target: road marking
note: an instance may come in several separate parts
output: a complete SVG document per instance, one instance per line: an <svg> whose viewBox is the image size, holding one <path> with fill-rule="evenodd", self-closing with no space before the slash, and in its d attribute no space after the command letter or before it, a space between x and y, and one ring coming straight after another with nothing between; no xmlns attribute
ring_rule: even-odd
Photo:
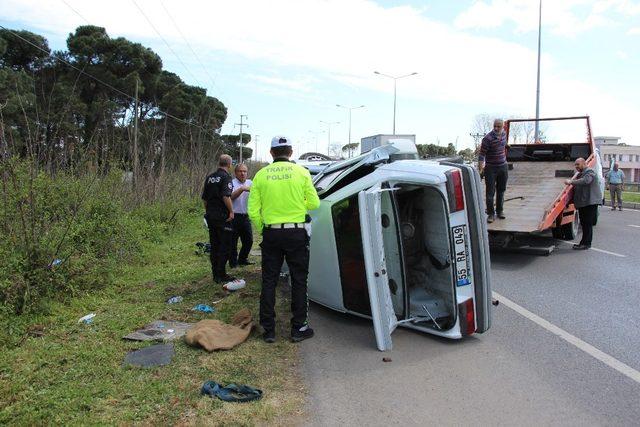
<svg viewBox="0 0 640 427"><path fill-rule="evenodd" d="M628 256L626 255L617 253L593 247L590 247L591 250L607 254L618 257L625 258ZM567 244L572 245L576 242L570 241L561 241L559 242Z"/></svg>
<svg viewBox="0 0 640 427"><path fill-rule="evenodd" d="M640 228L640 225L635 225L630 224L628 225L629 227Z"/></svg>
<svg viewBox="0 0 640 427"><path fill-rule="evenodd" d="M605 250L593 247L591 247L591 250L611 255L618 257L624 258L628 256L621 254Z"/></svg>
<svg viewBox="0 0 640 427"><path fill-rule="evenodd" d="M535 323L598 360L640 384L640 372L586 342L540 317L514 302L503 296L493 291L493 296L500 301L500 303L505 305L519 314Z"/></svg>

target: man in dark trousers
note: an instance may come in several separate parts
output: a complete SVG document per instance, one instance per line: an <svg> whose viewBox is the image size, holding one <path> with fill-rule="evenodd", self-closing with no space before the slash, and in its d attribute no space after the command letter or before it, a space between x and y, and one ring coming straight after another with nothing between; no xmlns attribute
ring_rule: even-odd
<svg viewBox="0 0 640 427"><path fill-rule="evenodd" d="M247 210L248 201L252 180L247 178L248 174L248 167L244 164L237 164L234 170L235 177L232 182L233 188L231 196L234 214L233 227L234 229L229 262L230 267L235 267L239 265L249 265L253 263L247 260L253 243L252 229ZM240 239L242 246L239 255L237 249L238 239Z"/></svg>
<svg viewBox="0 0 640 427"><path fill-rule="evenodd" d="M230 155L221 155L218 164L218 169L206 177L202 194L206 212L205 217L207 222L211 247L210 259L211 258L213 280L217 283L225 285L236 280L236 279L226 274L225 265L229 257L233 230L232 223L234 216L231 199L232 189L232 179L229 173L232 161Z"/></svg>
<svg viewBox="0 0 640 427"><path fill-rule="evenodd" d="M493 130L486 134L482 141L479 152L478 169L479 173L484 176L486 191L487 222L492 223L495 219L496 213L499 219L505 219L504 210L504 194L506 190L508 175L508 166L506 156L507 143L503 120L495 119L493 126ZM494 195L495 197L495 207L494 204Z"/></svg>
<svg viewBox="0 0 640 427"><path fill-rule="evenodd" d="M312 337L315 333L308 325L308 311L307 282L309 259L309 238L305 226L307 211L318 208L320 202L307 169L288 160L292 154L292 143L286 136L275 136L271 142L271 154L274 159L273 163L263 168L255 175L251 188L248 207L249 217L257 229L262 231L262 290L260 298L260 323L264 330L263 338L266 343L275 343L275 305L276 295L275 291L284 259L288 264L291 280L291 340L297 342Z"/></svg>
<svg viewBox="0 0 640 427"><path fill-rule="evenodd" d="M575 167L578 172L575 178L566 180L565 185L574 185L573 194L573 201L574 205L578 210L581 228L582 228L582 237L580 243L573 246L573 249L580 250L585 250L590 248L592 243L592 234L593 226L596 220L598 207L602 202L603 195L598 180L599 178L593 169L588 167L584 158L578 158L575 162Z"/></svg>

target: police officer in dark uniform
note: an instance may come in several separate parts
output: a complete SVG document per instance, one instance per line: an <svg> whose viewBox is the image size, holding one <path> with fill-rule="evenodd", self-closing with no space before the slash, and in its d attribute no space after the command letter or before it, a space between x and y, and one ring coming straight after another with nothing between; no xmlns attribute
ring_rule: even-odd
<svg viewBox="0 0 640 427"><path fill-rule="evenodd" d="M232 178L229 172L232 161L230 155L222 155L219 159L217 170L206 178L202 195L206 212L205 217L208 225L211 248L210 256L212 267L213 280L217 283L227 283L236 279L226 274L225 266L230 256L231 244L233 232L232 223L234 216L231 198L232 188Z"/></svg>

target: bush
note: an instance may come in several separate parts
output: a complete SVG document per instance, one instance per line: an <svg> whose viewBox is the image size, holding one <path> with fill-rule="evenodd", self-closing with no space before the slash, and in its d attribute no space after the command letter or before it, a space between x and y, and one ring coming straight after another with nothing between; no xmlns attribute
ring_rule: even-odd
<svg viewBox="0 0 640 427"><path fill-rule="evenodd" d="M106 176L91 174L79 177L64 173L53 177L45 173L36 171L33 165L25 161L5 160L0 167L2 182L0 217L0 314L19 314L38 310L46 299L55 296L73 296L79 293L100 288L111 283L111 273L120 261L135 259L145 239L156 239L175 225L195 204L189 197L167 193L166 200L152 202L136 207L129 201L136 196L128 184L122 181L122 171L114 171Z"/></svg>

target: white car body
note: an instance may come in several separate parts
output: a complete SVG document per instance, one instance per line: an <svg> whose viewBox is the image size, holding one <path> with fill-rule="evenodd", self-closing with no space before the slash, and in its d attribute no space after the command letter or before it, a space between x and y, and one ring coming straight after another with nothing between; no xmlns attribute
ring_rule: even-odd
<svg viewBox="0 0 640 427"><path fill-rule="evenodd" d="M378 350L384 351L392 349L391 334L398 325L453 339L488 330L491 323L491 281L488 242L481 185L478 173L473 168L460 164L419 160L414 144L407 140L395 140L389 145L379 147L359 157L331 164L313 179L321 201L320 207L313 212L309 280L309 299L339 311L372 318Z"/></svg>

